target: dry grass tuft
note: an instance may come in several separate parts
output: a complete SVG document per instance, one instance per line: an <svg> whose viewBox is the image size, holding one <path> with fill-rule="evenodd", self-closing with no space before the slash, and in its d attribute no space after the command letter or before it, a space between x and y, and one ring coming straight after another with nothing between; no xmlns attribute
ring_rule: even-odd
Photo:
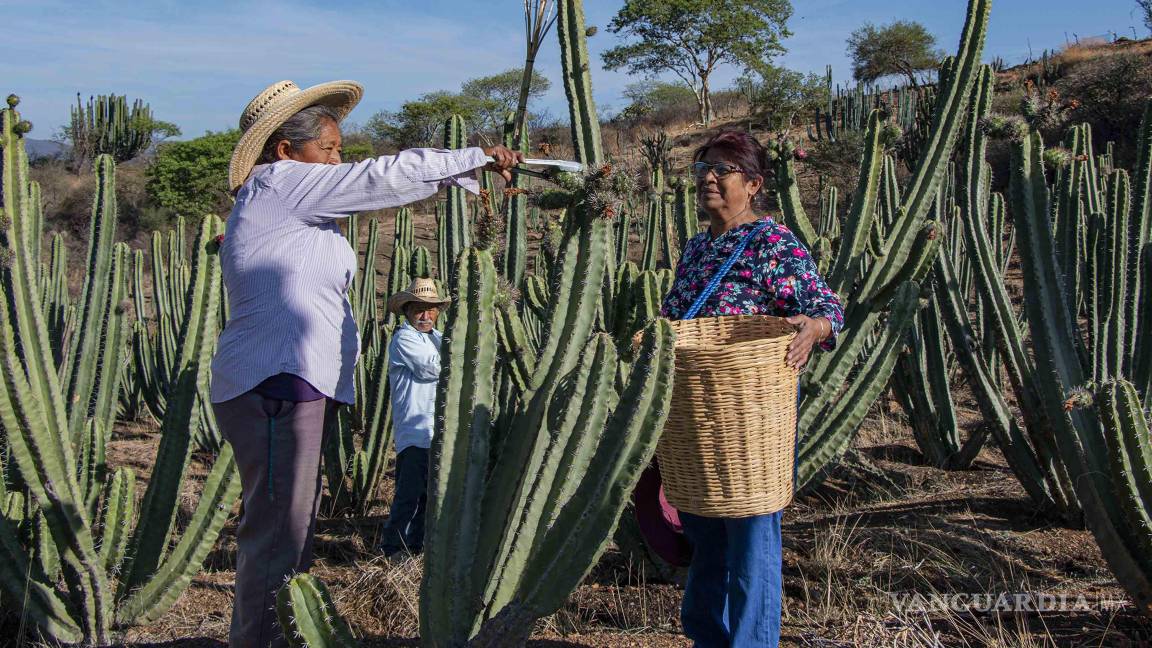
<svg viewBox="0 0 1152 648"><path fill-rule="evenodd" d="M334 599L337 606L347 618L355 619L360 633L383 636L413 637L419 634L419 592L422 575L422 559L409 557L391 560L381 557L357 564L354 569L355 579L334 592Z"/></svg>

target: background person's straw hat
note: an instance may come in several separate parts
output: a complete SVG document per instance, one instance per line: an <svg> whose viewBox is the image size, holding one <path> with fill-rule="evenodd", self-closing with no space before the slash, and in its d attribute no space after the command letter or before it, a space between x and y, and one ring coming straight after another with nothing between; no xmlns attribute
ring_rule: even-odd
<svg viewBox="0 0 1152 648"><path fill-rule="evenodd" d="M313 105L320 104L331 107L342 119L356 106L363 94L363 87L354 81L340 80L320 84L301 90L293 81L285 80L268 86L249 102L241 115L239 126L243 133L234 150L229 166L229 187L233 192L244 183L263 150L267 140L284 122L301 110Z"/></svg>
<svg viewBox="0 0 1152 648"><path fill-rule="evenodd" d="M407 288L389 297L387 305L389 311L398 315L403 315L403 307L410 302L417 302L442 308L450 303L451 299L447 297L440 297L435 282L429 278L415 278Z"/></svg>

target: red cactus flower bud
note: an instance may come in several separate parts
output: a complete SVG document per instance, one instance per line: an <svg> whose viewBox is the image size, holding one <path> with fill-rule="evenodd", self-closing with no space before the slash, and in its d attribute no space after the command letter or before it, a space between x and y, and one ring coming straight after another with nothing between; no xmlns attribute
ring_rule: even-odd
<svg viewBox="0 0 1152 648"><path fill-rule="evenodd" d="M807 158L808 154L806 150L802 148L797 148L793 153L794 158L798 160L803 160Z"/></svg>

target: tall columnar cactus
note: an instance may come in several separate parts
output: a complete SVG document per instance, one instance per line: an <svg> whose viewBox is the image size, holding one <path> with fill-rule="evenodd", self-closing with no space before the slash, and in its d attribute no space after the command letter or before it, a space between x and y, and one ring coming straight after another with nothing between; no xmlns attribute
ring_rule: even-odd
<svg viewBox="0 0 1152 648"><path fill-rule="evenodd" d="M76 107L72 109L71 121L68 129L77 161L86 163L103 154L110 155L117 163L130 160L147 149L151 144L156 123L148 105L138 98L130 107L126 96L110 95L101 95L89 98L85 107L78 93Z"/></svg>
<svg viewBox="0 0 1152 648"><path fill-rule="evenodd" d="M179 339L187 325L188 303L191 298L191 263L188 258L184 235L185 221L179 216L166 237L157 232L152 233L149 250L152 285L151 309L146 303L143 272L144 258L140 251L134 252L131 282L136 318L132 323L131 366L134 380L150 413L158 422L165 417L168 395L173 390L178 376L176 368L179 357ZM197 447L213 451L220 447L222 439L213 419L207 412L210 407L207 386L201 389L197 405L204 413L198 420L198 427L193 432L193 440ZM219 324L223 324L222 307L218 316Z"/></svg>
<svg viewBox="0 0 1152 648"><path fill-rule="evenodd" d="M672 186L675 193L672 216L676 240L676 248L678 252L682 252L687 243L700 232L700 220L698 211L695 184L691 177L682 177L674 180ZM675 259L669 259L671 269L675 268L679 260L679 253Z"/></svg>
<svg viewBox="0 0 1152 648"><path fill-rule="evenodd" d="M119 395L121 366L125 360L127 311L124 307L127 297L126 285L128 258L128 247L114 244L116 209L115 184L115 164L110 156L100 156L95 163L97 188L89 231L89 249L85 273L86 279L77 316L76 331L71 340L61 376L66 385L69 402L79 404L69 417L69 428L73 443L77 441L88 418L94 418L110 432L115 415L115 404Z"/></svg>
<svg viewBox="0 0 1152 648"><path fill-rule="evenodd" d="M188 525L175 546L170 546L171 530L181 499L180 486L191 451L188 431L195 426L197 386L206 381L210 340L215 338L220 277L219 265L205 249L221 225L217 218L204 219L193 283L200 298L189 303L190 325L181 340L180 386L170 397L160 448L152 478L132 531L132 471L122 468L105 478L94 470L105 434L100 419L88 417L76 442L67 428L71 415L87 416L88 403L69 404L53 358L34 261L30 198L24 143L13 97L4 113L0 144L3 148L4 216L0 236L5 261L0 273L0 430L28 502L44 529L29 546L16 532L17 517L12 506L0 509L0 586L48 636L61 641L107 645L112 627L148 622L163 613L185 589L212 546L240 488L229 446L221 450ZM108 282L114 268L101 276L88 276L88 283ZM112 162L97 161L111 182ZM84 491L98 490L103 493L90 502ZM109 209L107 201L97 201L97 209ZM98 292L89 286L86 296Z"/></svg>
<svg viewBox="0 0 1152 648"><path fill-rule="evenodd" d="M391 415L387 351L395 318L389 314L387 323L381 319L378 308L379 278L375 265L379 243L379 224L375 219L369 223L368 237L361 252L357 239L358 217L352 216L348 224L348 242L360 254L359 271L351 291L354 315L362 332L361 353L354 375L355 405L341 411L329 421L330 427L326 432L324 449L324 473L328 483L327 497L323 505L327 514L366 514L372 505L385 469L391 446ZM406 287L409 280L409 245L414 237L409 209L400 209L396 215L394 243L388 287L391 294ZM423 255L427 265L427 250ZM359 448L355 441L359 434Z"/></svg>
<svg viewBox="0 0 1152 648"><path fill-rule="evenodd" d="M466 199L466 191L459 187L450 187L447 191L447 200L444 207L440 236L444 238L442 254L447 255L440 263L445 272L439 277L450 284L454 283L454 267L456 259L463 249L471 245L471 228ZM455 114L445 124L444 148L458 149L466 147L466 132L463 118Z"/></svg>
<svg viewBox="0 0 1152 648"><path fill-rule="evenodd" d="M1008 254L1002 235L1005 203L1000 195L990 193L990 172L984 160L986 145L985 122L978 115L986 115L991 103L993 75L989 68L984 68L971 102L974 118L967 126L964 137L965 154L960 169L964 183L957 195L962 221L962 244L981 312L979 324L983 330L978 334L969 321L968 290L952 255L942 254L936 260L935 296L954 351L987 424L1010 467L1039 507L1075 516L1077 505L1067 472L1059 459L1037 387L1035 362L1024 346L1025 330L1015 312L1003 277ZM1017 397L1023 417L1022 427L1012 414L999 381L1001 363Z"/></svg>
<svg viewBox="0 0 1152 648"><path fill-rule="evenodd" d="M1080 296L1068 290L1071 280L1064 277L1058 263L1056 237L1049 223L1050 191L1045 179L1043 145L1038 133L1028 132L1013 143L1011 202L1025 280L1025 310L1033 343L1036 368L1034 378L1059 457L1065 467L1086 522L1116 576L1143 613L1152 614L1152 530L1140 520L1147 520L1147 461L1150 455L1147 419L1133 386L1109 379L1094 395L1091 380L1095 374L1112 372L1133 350L1124 346L1123 322L1108 324L1107 319L1122 318L1128 301L1138 298L1122 278L1129 274L1127 265L1112 269L1117 280L1103 299L1101 313L1107 324L1093 327L1094 334L1106 337L1098 347L1084 337L1070 302ZM1124 259L1129 245L1129 229L1121 218L1112 220L1104 237L1116 260ZM1095 190L1087 181L1081 186L1085 195ZM1142 219L1147 205L1134 211Z"/></svg>
<svg viewBox="0 0 1152 648"><path fill-rule="evenodd" d="M968 99L976 74L990 7L988 0L971 0L957 56L952 62L954 73L946 75L924 155L902 193L895 185L895 173L888 189L882 181L885 167L885 146L891 143L891 128L886 128L876 110L868 118L859 185L841 235L839 250L827 279L846 305L844 330L851 331L831 352L814 354L809 371L802 377L799 428L798 484L811 487L845 451L868 409L888 382L899 351L918 304L918 284L929 272L943 237L939 224L926 218L945 174L953 145L969 107ZM877 215L877 201L886 198L894 204ZM789 193L780 193L781 201L790 201ZM879 247L870 251L870 240L875 240ZM893 222L885 224L883 214L889 214ZM794 220L799 218L797 209L792 209ZM856 378L847 382L850 371Z"/></svg>
<svg viewBox="0 0 1152 648"><path fill-rule="evenodd" d="M660 253L660 242L666 231L664 205L659 193L652 192L648 197L647 215L645 220L643 257L640 265L643 270L655 270L659 261Z"/></svg>
<svg viewBox="0 0 1152 648"><path fill-rule="evenodd" d="M528 243L527 238L528 200L524 192L527 185L527 177L516 173L507 188L504 213L505 227L505 237L502 269L504 277L514 286L520 286L523 281L527 266ZM515 138L516 123L515 114L510 113L505 124L505 146L518 151L528 151L529 145L527 129L522 129L519 140Z"/></svg>
<svg viewBox="0 0 1152 648"><path fill-rule="evenodd" d="M557 178L560 184L574 191L552 275L543 336L522 393L515 402L498 401L497 361L503 329L505 345L515 338L506 326L493 326L497 292L495 265L488 250L467 249L460 258L458 291L442 347L442 370L438 395L421 610L421 639L427 646L518 645L526 639L536 619L557 609L598 557L642 468L652 456L670 396L673 342L670 324L659 319L647 329L621 394L615 391L619 362L610 336L593 333L611 244L607 214L619 209L603 204L604 199L618 200L616 178L600 163L599 142L592 129L598 124L591 101L581 2L565 0L558 4L561 49L578 157L592 170L584 177Z"/></svg>

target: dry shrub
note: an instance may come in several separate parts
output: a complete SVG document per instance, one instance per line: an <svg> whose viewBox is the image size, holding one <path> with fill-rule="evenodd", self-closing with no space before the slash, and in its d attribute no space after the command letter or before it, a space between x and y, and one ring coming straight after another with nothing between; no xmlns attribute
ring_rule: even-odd
<svg viewBox="0 0 1152 648"><path fill-rule="evenodd" d="M402 637L411 637L419 635L419 593L422 576L422 560L418 558L398 558L391 560L381 557L357 565L357 577L354 582L336 591L334 596L336 605L347 618L354 623L360 632L367 635Z"/></svg>
<svg viewBox="0 0 1152 648"><path fill-rule="evenodd" d="M1128 166L1131 146L1136 140L1135 134L1141 119L1145 102L1152 93L1152 63L1147 56L1129 52L1103 56L1083 62L1067 77L1060 82L1059 86L1063 95L1079 104L1071 111L1071 123L1089 122L1093 128L1095 141L1099 145L1107 141L1115 141L1125 154L1117 163L1120 167Z"/></svg>

